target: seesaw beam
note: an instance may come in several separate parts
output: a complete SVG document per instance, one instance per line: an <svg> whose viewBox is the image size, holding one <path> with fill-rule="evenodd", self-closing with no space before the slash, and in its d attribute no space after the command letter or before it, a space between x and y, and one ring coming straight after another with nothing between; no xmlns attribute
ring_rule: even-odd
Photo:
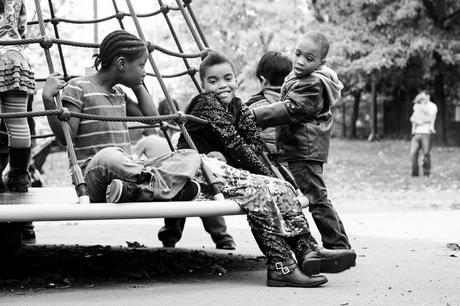
<svg viewBox="0 0 460 306"><path fill-rule="evenodd" d="M117 204L109 203L85 204L78 204L78 199L73 188L61 187L63 188L30 188L29 193L4 193L0 194L0 222L56 221L77 220L133 219L187 217L229 215L240 215L245 213L236 202L229 200L214 201L158 202L146 202L124 203ZM308 203L302 203L304 208Z"/></svg>

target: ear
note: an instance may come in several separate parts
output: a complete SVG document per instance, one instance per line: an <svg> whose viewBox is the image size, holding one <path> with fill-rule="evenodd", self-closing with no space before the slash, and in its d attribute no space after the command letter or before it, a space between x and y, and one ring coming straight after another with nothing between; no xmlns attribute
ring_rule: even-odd
<svg viewBox="0 0 460 306"><path fill-rule="evenodd" d="M263 76L260 76L260 84L264 87L270 87L271 85L269 81Z"/></svg>
<svg viewBox="0 0 460 306"><path fill-rule="evenodd" d="M127 66L127 61L125 57L121 56L120 56L116 58L115 63L119 71L126 72L128 67Z"/></svg>
<svg viewBox="0 0 460 306"><path fill-rule="evenodd" d="M318 68L326 64L327 60L325 59L324 58L321 62L319 67Z"/></svg>

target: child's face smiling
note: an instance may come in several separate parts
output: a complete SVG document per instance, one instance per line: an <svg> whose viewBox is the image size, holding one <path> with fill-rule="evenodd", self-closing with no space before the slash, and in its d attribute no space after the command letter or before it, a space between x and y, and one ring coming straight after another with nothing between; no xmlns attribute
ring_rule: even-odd
<svg viewBox="0 0 460 306"><path fill-rule="evenodd" d="M319 66L325 63L325 61L321 56L321 49L319 44L315 42L307 37L303 38L297 43L293 58L293 70L297 78L298 77L302 77L307 75L319 68Z"/></svg>
<svg viewBox="0 0 460 306"><path fill-rule="evenodd" d="M237 81L232 68L230 64L226 63L222 63L208 67L205 72L205 76L203 80L202 87L205 93L214 93L219 100L224 103L228 104L232 101L235 96L236 90L238 86Z"/></svg>

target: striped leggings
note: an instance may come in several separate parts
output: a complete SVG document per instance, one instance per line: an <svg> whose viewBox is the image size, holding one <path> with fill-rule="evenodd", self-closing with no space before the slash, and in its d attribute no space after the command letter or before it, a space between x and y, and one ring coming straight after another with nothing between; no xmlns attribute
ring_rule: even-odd
<svg viewBox="0 0 460 306"><path fill-rule="evenodd" d="M27 148L31 146L31 141L30 132L27 120L24 116L21 118L14 118L4 119L5 123L8 133L8 143L9 147L18 148ZM26 92L20 91L7 91L5 92L0 92L0 99L1 113L22 112L26 112L27 108L27 101L28 97Z"/></svg>

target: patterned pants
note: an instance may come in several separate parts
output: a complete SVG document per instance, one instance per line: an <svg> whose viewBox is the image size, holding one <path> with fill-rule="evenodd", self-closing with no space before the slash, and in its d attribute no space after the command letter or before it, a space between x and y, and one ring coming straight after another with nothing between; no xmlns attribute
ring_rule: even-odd
<svg viewBox="0 0 460 306"><path fill-rule="evenodd" d="M202 156L204 162L221 184L221 190L226 198L234 200L246 211L248 221L255 239L261 251L267 258L267 264L272 265L278 262L285 262L291 259L293 252L297 259L310 252L317 249L315 240L311 235L306 218L292 186L285 181L270 177L252 174L247 171L234 168L214 159ZM203 183L203 178L199 175L197 179Z"/></svg>
<svg viewBox="0 0 460 306"><path fill-rule="evenodd" d="M202 156L203 161L208 167L214 175L220 184L220 189L225 197L238 203L241 208L244 209L248 216L249 225L254 229L285 237L292 237L302 234L306 234L310 235L309 227L305 216L294 189L288 182L275 178L266 176L253 174L247 171L234 168L216 159L206 157ZM201 182L205 182L199 173L197 179ZM205 197L209 196L204 189Z"/></svg>

